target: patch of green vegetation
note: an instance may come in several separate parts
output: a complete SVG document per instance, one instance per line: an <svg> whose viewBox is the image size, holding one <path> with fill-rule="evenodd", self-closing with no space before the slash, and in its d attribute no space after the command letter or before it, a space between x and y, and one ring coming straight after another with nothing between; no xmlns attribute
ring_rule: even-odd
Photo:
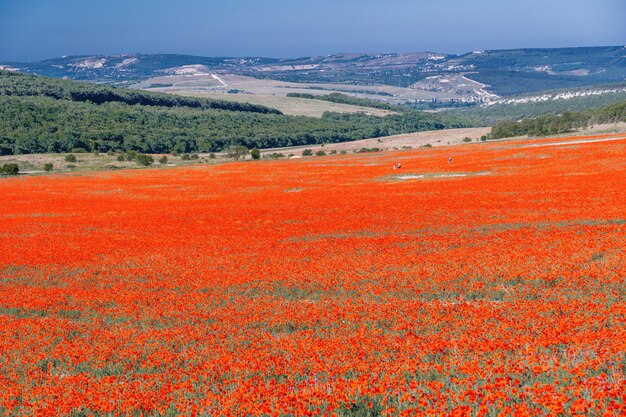
<svg viewBox="0 0 626 417"><path fill-rule="evenodd" d="M339 93L335 93L324 95L316 95L304 93L288 93L287 97L310 99L332 102L333 103L353 105L357 106L374 108L399 112L406 111L406 108L385 103L370 99L351 96Z"/></svg>
<svg viewBox="0 0 626 417"><path fill-rule="evenodd" d="M170 83L154 83L152 84L151 84L147 87L148 89L153 88L166 88L171 87L174 85Z"/></svg>

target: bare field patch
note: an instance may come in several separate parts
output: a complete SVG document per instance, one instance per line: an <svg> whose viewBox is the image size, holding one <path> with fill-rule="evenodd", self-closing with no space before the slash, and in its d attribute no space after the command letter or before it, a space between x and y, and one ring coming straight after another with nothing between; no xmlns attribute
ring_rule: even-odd
<svg viewBox="0 0 626 417"><path fill-rule="evenodd" d="M489 171L482 171L478 172L459 172L437 173L416 173L398 174L384 177L380 180L390 182L413 180L447 179L456 178L462 178L476 176L482 176L489 175Z"/></svg>

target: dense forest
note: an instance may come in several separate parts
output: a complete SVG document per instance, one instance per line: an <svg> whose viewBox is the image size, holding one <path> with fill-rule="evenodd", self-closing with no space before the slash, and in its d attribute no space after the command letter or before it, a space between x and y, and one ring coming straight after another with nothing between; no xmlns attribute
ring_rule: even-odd
<svg viewBox="0 0 626 417"><path fill-rule="evenodd" d="M580 112L568 112L558 115L545 115L530 119L526 119L519 121L507 121L496 124L492 129L490 136L493 139L520 136L543 136L568 132L597 124L622 122L626 121L626 100L625 102L615 103L597 110L591 110Z"/></svg>
<svg viewBox="0 0 626 417"><path fill-rule="evenodd" d="M434 114L412 111L380 117L358 114L325 113L321 119L297 116L286 116L277 111L261 106L174 96L16 74L0 70L0 154L66 152L76 149L107 151L111 150L136 151L145 153L192 152L215 152L232 145L262 148L340 142L427 130L469 126L468 122L455 116Z"/></svg>

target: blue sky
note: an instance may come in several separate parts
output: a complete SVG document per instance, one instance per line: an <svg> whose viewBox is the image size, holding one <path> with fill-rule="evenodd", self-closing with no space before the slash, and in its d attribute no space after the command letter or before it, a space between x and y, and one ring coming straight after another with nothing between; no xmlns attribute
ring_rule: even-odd
<svg viewBox="0 0 626 417"><path fill-rule="evenodd" d="M33 61L65 55L129 53L179 53L209 56L253 56L292 57L329 54L339 52L387 52L430 51L458 53L481 49L615 45L626 44L626 0L618 0L305 0L0 0L0 61Z"/></svg>

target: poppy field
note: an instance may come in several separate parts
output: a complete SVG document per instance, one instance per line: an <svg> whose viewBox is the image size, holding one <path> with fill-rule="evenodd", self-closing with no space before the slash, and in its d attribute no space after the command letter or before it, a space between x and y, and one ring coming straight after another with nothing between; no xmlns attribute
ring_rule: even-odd
<svg viewBox="0 0 626 417"><path fill-rule="evenodd" d="M162 169L152 169L0 179L0 415L17 416L367 416L626 415L626 138L600 136L486 143L427 149Z"/></svg>

